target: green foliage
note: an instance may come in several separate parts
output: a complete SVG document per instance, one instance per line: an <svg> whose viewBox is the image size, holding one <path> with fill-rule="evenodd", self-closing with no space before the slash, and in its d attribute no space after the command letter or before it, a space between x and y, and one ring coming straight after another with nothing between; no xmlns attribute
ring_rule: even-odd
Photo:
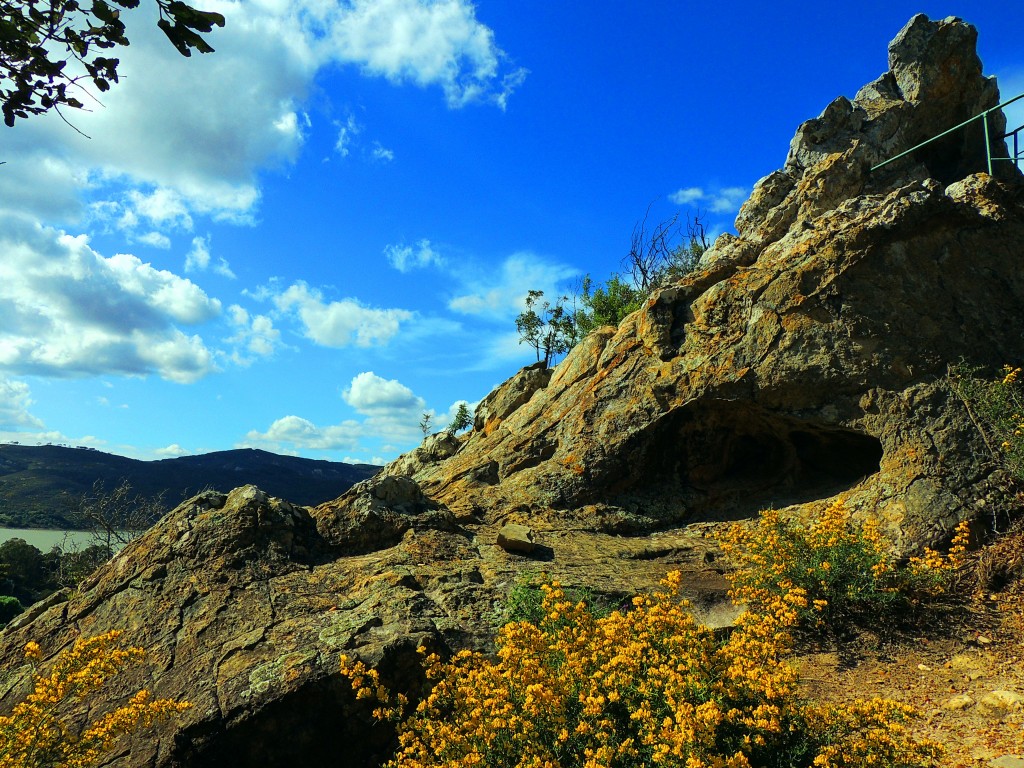
<svg viewBox="0 0 1024 768"><path fill-rule="evenodd" d="M24 608L21 603L17 598L12 596L0 595L0 627L4 626L11 621L14 617L23 612Z"/></svg>
<svg viewBox="0 0 1024 768"><path fill-rule="evenodd" d="M73 547L62 549L58 545L46 554L21 538L12 538L0 544L0 593L12 596L27 606L44 599L62 587L73 587L112 557L113 550L101 545L93 545L80 549Z"/></svg>
<svg viewBox="0 0 1024 768"><path fill-rule="evenodd" d="M56 590L58 585L55 579L54 557L43 554L39 549L20 538L12 538L0 544L0 592L15 597L26 605L36 602Z"/></svg>
<svg viewBox="0 0 1024 768"><path fill-rule="evenodd" d="M642 306L645 295L617 274L613 274L604 284L595 286L589 273L583 279L581 289L581 302L584 307L576 312L576 323L581 337L598 327L609 325L616 326L629 314Z"/></svg>
<svg viewBox="0 0 1024 768"><path fill-rule="evenodd" d="M140 0L94 0L87 6L79 0L0 0L0 97L5 124L12 127L16 120L63 107L79 109L85 105L69 89L83 87L80 81L87 78L99 92L106 92L118 79L119 60L98 53L129 44L121 11L137 8ZM224 27L222 14L199 10L179 0L155 0L160 14L158 26L182 56L190 56L193 49L204 54L214 49L197 33L210 33L214 26ZM79 66L85 70L84 76L77 71Z"/></svg>
<svg viewBox="0 0 1024 768"><path fill-rule="evenodd" d="M418 425L425 439L429 435L432 424L432 416L430 413L424 412Z"/></svg>
<svg viewBox="0 0 1024 768"><path fill-rule="evenodd" d="M99 567L109 560L114 554L112 550L102 544L93 544L81 549L71 548L56 551L57 561L57 569L56 578L60 586L73 587L90 575Z"/></svg>
<svg viewBox="0 0 1024 768"><path fill-rule="evenodd" d="M659 224L649 232L645 219L635 226L629 252L623 260L624 274L614 273L604 283L596 284L589 274L584 277L580 289L579 297L582 307L576 311L574 317L580 338L598 327L607 325L616 326L629 314L641 308L645 300L656 288L683 277L695 269L701 257L710 245L705 225L699 212L693 220L687 218L686 234L683 242L677 241L681 233L675 216Z"/></svg>
<svg viewBox="0 0 1024 768"><path fill-rule="evenodd" d="M965 404L993 454L1018 481L1024 482L1024 384L1021 380L1021 368L1005 365L998 376L988 376L979 368L960 363L949 368L949 381L952 389Z"/></svg>
<svg viewBox="0 0 1024 768"><path fill-rule="evenodd" d="M468 404L461 401L454 417L447 429L448 435L453 435L473 425L473 415L468 408Z"/></svg>
<svg viewBox="0 0 1024 768"><path fill-rule="evenodd" d="M510 590L503 614L502 624L513 622L526 622L539 627L545 616L543 607L544 597L543 585L548 584L549 580L546 574L529 573L520 577ZM567 598L575 603L581 603L594 618L601 618L608 615L611 609L607 601L596 596L591 589L584 587L568 588L564 590Z"/></svg>
<svg viewBox="0 0 1024 768"><path fill-rule="evenodd" d="M530 290L525 300L526 310L516 317L516 327L520 337L519 342L528 344L535 349L538 362L543 361L545 367L550 367L554 357L563 354L573 347L578 340L575 313L569 312L565 304L568 300L567 296L558 297L553 306L549 301L543 300L544 292L539 290Z"/></svg>

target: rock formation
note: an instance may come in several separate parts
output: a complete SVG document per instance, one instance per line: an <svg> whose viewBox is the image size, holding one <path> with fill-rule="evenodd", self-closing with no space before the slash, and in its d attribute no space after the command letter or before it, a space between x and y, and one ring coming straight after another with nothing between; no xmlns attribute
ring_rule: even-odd
<svg viewBox="0 0 1024 768"><path fill-rule="evenodd" d="M783 168L760 181L736 220L738 236L722 235L690 276L657 292L619 327L595 330L551 372L530 366L486 398L467 437L435 437L336 500L310 510L270 498L251 486L226 494L207 493L183 504L79 588L31 611L0 635L0 666L17 670L23 643L35 638L50 658L77 636L123 627L130 641L152 649L150 666L130 674L95 705L101 710L144 683L160 696L187 698L196 706L153 738L138 739L110 762L117 766L191 766L374 765L388 736L345 708L352 696L336 675L339 653L359 656L407 687L415 677L415 646L486 648L500 617L502 601L518 574L544 569L566 583L620 596L652 586L669 568L682 567L705 621L726 621L715 548L705 535L719 521L752 515L769 504L809 515L840 493L854 510L882 515L903 552L941 539L962 519L986 519L1006 502L1007 487L967 411L945 382L947 365L961 360L990 367L1024 359L1024 181L1009 162L989 178L979 135L969 129L876 171L871 166L998 102L997 85L982 75L973 28L956 19L934 22L917 15L890 45L890 72L799 127ZM534 548L528 553L497 547L498 532L507 525L530 527ZM7 707L25 681L12 673L0 689Z"/></svg>

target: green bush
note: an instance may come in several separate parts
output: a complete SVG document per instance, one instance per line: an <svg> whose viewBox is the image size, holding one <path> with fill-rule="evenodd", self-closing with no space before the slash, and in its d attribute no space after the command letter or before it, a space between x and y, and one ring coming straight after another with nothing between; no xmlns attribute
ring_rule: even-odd
<svg viewBox="0 0 1024 768"><path fill-rule="evenodd" d="M0 596L0 627L4 626L11 621L14 617L23 612L24 608L21 603L16 597L10 596Z"/></svg>
<svg viewBox="0 0 1024 768"><path fill-rule="evenodd" d="M1005 365L998 376L986 376L981 368L973 367L962 362L950 367L948 379L955 394L962 400L993 454L1018 481L1024 481L1024 384L1021 380L1021 368Z"/></svg>
<svg viewBox="0 0 1024 768"><path fill-rule="evenodd" d="M550 583L546 573L529 573L520 577L510 591L500 623L526 622L538 627L545 618L543 585ZM567 598L574 603L582 603L587 611L596 618L607 616L611 609L607 600L598 597L588 588L568 588L564 590Z"/></svg>

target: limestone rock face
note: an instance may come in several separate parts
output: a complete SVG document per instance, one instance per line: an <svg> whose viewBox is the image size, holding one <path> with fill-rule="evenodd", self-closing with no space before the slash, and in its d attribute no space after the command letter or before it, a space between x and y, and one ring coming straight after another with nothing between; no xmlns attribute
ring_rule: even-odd
<svg viewBox="0 0 1024 768"><path fill-rule="evenodd" d="M378 764L387 741L336 676L339 654L361 657L402 689L415 687L416 647L487 649L517 575L543 569L565 584L623 598L653 586L669 569L682 568L697 611L716 627L732 620L711 534L719 522L751 515L768 505L811 516L841 494L852 509L881 516L903 552L940 541L962 519L990 520L1006 501L1007 486L969 415L946 382L947 365L959 361L991 367L1024 360L1024 182L1008 162L993 179L983 172L985 154L968 131L872 173L871 166L999 101L995 83L982 76L971 27L953 18L935 22L917 15L890 45L890 71L798 128L784 167L759 182L736 221L738 235L721 236L692 275L660 290L618 326L592 332L552 372L529 366L484 399L468 437L435 436L334 501L309 510L269 497L252 487L199 496L181 505L73 593L61 595L0 633L0 668L17 671L25 642L36 639L48 660L78 637L121 627L129 642L151 648L150 664L120 678L95 705L100 713L140 687L195 703L180 719L129 745L109 763L124 768ZM495 542L505 526L527 526L535 535L534 549L507 551ZM26 682L13 673L0 682L0 710L9 707Z"/></svg>
<svg viewBox="0 0 1024 768"><path fill-rule="evenodd" d="M543 363L538 363L522 369L502 386L496 389L481 401L476 409L474 417L474 430L487 432L492 430L503 420L532 397L534 393L546 387L551 377L551 371L545 367Z"/></svg>

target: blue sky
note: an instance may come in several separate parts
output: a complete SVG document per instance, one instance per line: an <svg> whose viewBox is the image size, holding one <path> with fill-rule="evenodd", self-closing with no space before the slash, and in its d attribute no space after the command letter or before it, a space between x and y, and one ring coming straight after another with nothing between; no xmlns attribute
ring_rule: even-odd
<svg viewBox="0 0 1024 768"><path fill-rule="evenodd" d="M228 26L207 36L217 53L184 60L165 42L145 7L126 17L131 47L122 53L122 81L87 113L68 114L85 139L52 114L0 130L0 439L67 443L147 459L243 447L338 460L381 463L418 444L420 414L430 411L440 429L461 400L473 404L533 357L516 339L514 319L529 288L565 292L586 272L601 280L620 268L633 226L650 204L652 220L704 211L713 232L729 231L739 205L757 180L781 165L795 128L841 94L848 96L886 70L886 44L915 12L961 16L979 28L979 49L987 73L998 75L1004 97L1024 92L1024 52L1017 19L1003 0L960 2L591 3L394 0L212 0L196 6L224 13Z"/></svg>

